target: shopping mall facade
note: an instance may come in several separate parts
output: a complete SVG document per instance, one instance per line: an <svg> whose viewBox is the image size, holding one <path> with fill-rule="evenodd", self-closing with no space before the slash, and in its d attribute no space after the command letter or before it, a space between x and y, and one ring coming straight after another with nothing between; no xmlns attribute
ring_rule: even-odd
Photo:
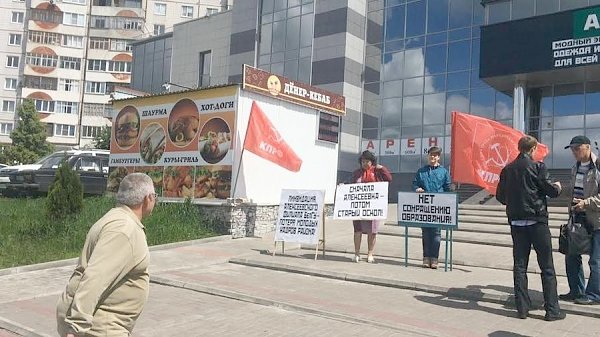
<svg viewBox="0 0 600 337"><path fill-rule="evenodd" d="M167 43L158 37L134 45L133 88L143 90L154 85L148 71L158 68L150 62L167 56L155 56L170 48L170 82L193 87L239 81L242 62L345 95L347 111L341 122L338 180L343 180L357 165L357 154L364 149L372 150L395 177L390 194L408 189L417 169L426 163L425 152L429 146L437 145L444 148L443 165L450 164L451 111L460 111L496 120L523 130L537 137L551 149L545 163L552 169L563 169L572 166L572 154L563 148L574 134L585 134L593 140L600 140L600 75L600 23L600 0L305 0L259 0L255 2L237 1L230 12L177 25ZM145 54L144 61L135 55Z"/></svg>

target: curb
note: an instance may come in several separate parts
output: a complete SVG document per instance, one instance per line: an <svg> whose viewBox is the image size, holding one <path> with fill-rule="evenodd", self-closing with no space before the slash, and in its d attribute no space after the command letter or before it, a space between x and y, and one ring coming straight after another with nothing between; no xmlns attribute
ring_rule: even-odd
<svg viewBox="0 0 600 337"><path fill-rule="evenodd" d="M514 307L514 295L487 294L480 291L475 291L462 288L452 288L411 282L399 280L329 271L277 263L258 261L241 258L230 258L229 263L278 271L287 272L326 278L393 288L412 290L441 295L451 298L475 301L480 301L500 304L512 307ZM594 317L600 317L600 307L596 309L588 306L584 306L561 302L561 310L571 314ZM543 307L543 298L533 299L533 307Z"/></svg>
<svg viewBox="0 0 600 337"><path fill-rule="evenodd" d="M27 327L21 325L15 322L8 320L4 318L0 317L0 328L23 337L53 337L49 335L37 333L36 331Z"/></svg>
<svg viewBox="0 0 600 337"><path fill-rule="evenodd" d="M0 277L3 276L22 273L67 266L77 264L78 258L71 258L69 259L59 260L29 265L26 265L3 269L0 269ZM231 240L231 235L222 235L218 236L200 239L185 241L169 243L161 245L149 246L149 252L175 248L192 245L199 244Z"/></svg>
<svg viewBox="0 0 600 337"><path fill-rule="evenodd" d="M194 283L190 283L159 277L151 277L150 282L155 284L183 289L220 297L246 302L259 305L274 307L285 310L323 317L342 321L384 328L398 332L409 332L413 334L418 334L424 336L441 336L425 330L418 330L412 326L398 326L379 323L368 320L345 315L300 305L293 304L282 301L276 301L265 298L212 287L209 287Z"/></svg>
<svg viewBox="0 0 600 337"><path fill-rule="evenodd" d="M513 268L512 264L503 265L499 265L485 264L453 259L453 266L462 266L482 268L492 269L497 270L508 271L512 272ZM343 254L349 254L353 255L354 251L350 249L332 249L328 248L326 252L338 253ZM529 264L527 272L531 274L539 274L540 270L535 266L536 262ZM382 257L391 258L395 258L399 259L404 260L404 256L402 252L402 255L393 255L375 254ZM316 249L315 248L307 245L302 245L299 249L313 251ZM420 264L421 260L409 257L408 260L411 261L415 261ZM566 274L562 273L558 274L557 272L556 276L561 277L566 277ZM440 257L439 261L442 266L444 259Z"/></svg>

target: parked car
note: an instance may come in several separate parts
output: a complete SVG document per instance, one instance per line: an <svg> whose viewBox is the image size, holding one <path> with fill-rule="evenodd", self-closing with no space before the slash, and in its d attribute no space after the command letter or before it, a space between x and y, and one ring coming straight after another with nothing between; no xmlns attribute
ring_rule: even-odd
<svg viewBox="0 0 600 337"><path fill-rule="evenodd" d="M9 165L4 164L0 164L0 169L3 168L7 167Z"/></svg>
<svg viewBox="0 0 600 337"><path fill-rule="evenodd" d="M9 175L14 172L25 171L37 170L46 162L57 158L61 159L67 156L82 154L87 154L93 156L104 156L108 157L110 152L109 150L90 149L88 150L76 150L58 151L45 157L44 157L33 164L9 166L0 168L0 194L9 195L11 194L11 191L7 191L7 188L10 183Z"/></svg>
<svg viewBox="0 0 600 337"><path fill-rule="evenodd" d="M63 157L55 156L44 162L38 170L24 170L12 172L9 175L10 182L7 186L6 190L6 194L12 196L41 195L47 194L51 185L55 178L57 170L62 160L67 160L68 165L79 174L83 188L84 194L91 195L102 195L106 189L108 178L108 155L72 155L68 157Z"/></svg>

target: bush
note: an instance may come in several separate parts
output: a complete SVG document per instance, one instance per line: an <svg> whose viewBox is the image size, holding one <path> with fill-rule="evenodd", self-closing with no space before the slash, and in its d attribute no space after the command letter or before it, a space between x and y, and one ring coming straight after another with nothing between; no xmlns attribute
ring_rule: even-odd
<svg viewBox="0 0 600 337"><path fill-rule="evenodd" d="M73 214L77 214L83 209L83 188L78 173L72 170L66 160L63 160L57 170L55 179L49 188L48 196L45 207L46 209L46 214L53 219L61 219Z"/></svg>

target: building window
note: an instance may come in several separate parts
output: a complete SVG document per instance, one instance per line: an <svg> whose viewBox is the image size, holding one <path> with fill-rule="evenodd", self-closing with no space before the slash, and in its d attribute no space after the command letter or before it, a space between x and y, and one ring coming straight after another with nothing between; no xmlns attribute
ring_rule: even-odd
<svg viewBox="0 0 600 337"><path fill-rule="evenodd" d="M110 50L113 51L132 51L132 48L129 41L125 40L111 39L110 42Z"/></svg>
<svg viewBox="0 0 600 337"><path fill-rule="evenodd" d="M52 113L56 110L54 110L55 105L55 101L41 100L35 100L35 106L37 111L40 112L48 113Z"/></svg>
<svg viewBox="0 0 600 337"><path fill-rule="evenodd" d="M206 15L209 16L213 15L217 13L218 13L218 9L216 8L207 8L206 11Z"/></svg>
<svg viewBox="0 0 600 337"><path fill-rule="evenodd" d="M182 12L181 17L189 18L193 18L193 6L190 6L182 5Z"/></svg>
<svg viewBox="0 0 600 337"><path fill-rule="evenodd" d="M165 33L165 25L159 25L155 24L154 27L154 35L160 35Z"/></svg>
<svg viewBox="0 0 600 337"><path fill-rule="evenodd" d="M154 6L154 14L157 15L165 16L166 14L166 6L168 6L164 3L155 3Z"/></svg>
<svg viewBox="0 0 600 337"><path fill-rule="evenodd" d="M29 88L39 89L52 90L57 90L58 79L54 78L37 76L24 76L24 87Z"/></svg>
<svg viewBox="0 0 600 337"><path fill-rule="evenodd" d="M122 29L127 30L141 30L143 26L142 22L138 20L130 19L122 19ZM121 24L121 22L118 23Z"/></svg>
<svg viewBox="0 0 600 337"><path fill-rule="evenodd" d="M106 6L110 7L112 4L112 0L93 0L93 5L96 6Z"/></svg>
<svg viewBox="0 0 600 337"><path fill-rule="evenodd" d="M15 104L16 104L14 100L3 100L2 109L3 112L14 112L15 110Z"/></svg>
<svg viewBox="0 0 600 337"><path fill-rule="evenodd" d="M19 56L7 56L7 58L6 67L11 68L18 68L19 64Z"/></svg>
<svg viewBox="0 0 600 337"><path fill-rule="evenodd" d="M85 93L92 94L105 94L106 92L106 83L104 82L98 82L86 81L85 84Z"/></svg>
<svg viewBox="0 0 600 337"><path fill-rule="evenodd" d="M0 134L3 135L10 135L13 129L13 123L0 123Z"/></svg>
<svg viewBox="0 0 600 337"><path fill-rule="evenodd" d="M95 49L108 50L110 41L108 38L104 38L92 37L90 39L90 47L91 49Z"/></svg>
<svg viewBox="0 0 600 337"><path fill-rule="evenodd" d="M63 35L63 37L62 46L74 48L83 48L83 36L67 35Z"/></svg>
<svg viewBox="0 0 600 337"><path fill-rule="evenodd" d="M73 125L59 124L54 124L54 136L58 136L73 137L75 136L75 126Z"/></svg>
<svg viewBox="0 0 600 337"><path fill-rule="evenodd" d="M46 44L59 45L61 40L61 35L56 33L49 32L35 31L29 31L28 34L28 40L35 43Z"/></svg>
<svg viewBox="0 0 600 337"><path fill-rule="evenodd" d="M93 28L102 29L106 29L108 28L107 19L106 17L100 16L93 16L92 19L91 27Z"/></svg>
<svg viewBox="0 0 600 337"><path fill-rule="evenodd" d="M60 58L60 68L67 69L80 70L81 68L81 58L62 56Z"/></svg>
<svg viewBox="0 0 600 337"><path fill-rule="evenodd" d="M63 2L68 3L80 4L84 5L86 4L86 0L63 0Z"/></svg>
<svg viewBox="0 0 600 337"><path fill-rule="evenodd" d="M85 23L85 15L83 14L64 12L63 15L63 24L67 25L84 27Z"/></svg>
<svg viewBox="0 0 600 337"><path fill-rule="evenodd" d="M31 9L31 20L43 22L60 24L63 20L63 16L62 12L45 9L37 9L33 8L35 9Z"/></svg>
<svg viewBox="0 0 600 337"><path fill-rule="evenodd" d="M110 61L108 64L108 70L109 72L120 73L130 73L131 71L131 62L119 61Z"/></svg>
<svg viewBox="0 0 600 337"><path fill-rule="evenodd" d="M79 82L78 80L61 78L59 81L58 89L61 91L72 92L78 92L79 90Z"/></svg>
<svg viewBox="0 0 600 337"><path fill-rule="evenodd" d="M91 103L84 103L83 106L83 113L82 111L83 116L98 117L104 117L105 115L105 110L109 110L109 107L107 107L103 104Z"/></svg>
<svg viewBox="0 0 600 337"><path fill-rule="evenodd" d="M89 60L88 63L88 67L87 69L91 71L106 71L107 61L105 60Z"/></svg>
<svg viewBox="0 0 600 337"><path fill-rule="evenodd" d="M56 106L55 113L72 114L76 114L78 111L78 102L62 101L58 101L56 102Z"/></svg>
<svg viewBox="0 0 600 337"><path fill-rule="evenodd" d="M211 57L211 51L205 51L200 53L199 54L199 60L198 83L197 87L209 86L210 84Z"/></svg>
<svg viewBox="0 0 600 337"><path fill-rule="evenodd" d="M14 23L23 23L24 21L24 13L22 12L12 12L11 22Z"/></svg>
<svg viewBox="0 0 600 337"><path fill-rule="evenodd" d="M266 69L273 73L280 74L291 79L309 83L312 71L312 52L314 17L314 1L310 0L301 1L279 1L271 2L262 8L262 18L260 32L259 57L258 62L259 67ZM398 22L398 26L404 27L404 22Z"/></svg>
<svg viewBox="0 0 600 337"><path fill-rule="evenodd" d="M20 46L22 42L22 35L20 34L15 34L11 33L10 35L9 33L9 40L8 44L14 46Z"/></svg>
<svg viewBox="0 0 600 337"><path fill-rule="evenodd" d="M86 125L82 126L82 132L81 137L84 138L94 138L98 135L100 134L101 128L102 127L94 126L84 126Z"/></svg>
<svg viewBox="0 0 600 337"><path fill-rule="evenodd" d="M16 78L5 78L5 82L4 89L7 90L16 90L18 81Z"/></svg>
<svg viewBox="0 0 600 337"><path fill-rule="evenodd" d="M44 55L31 53L27 53L26 56L26 64L28 64L34 66L53 68L56 68L58 61L58 56L56 55Z"/></svg>

